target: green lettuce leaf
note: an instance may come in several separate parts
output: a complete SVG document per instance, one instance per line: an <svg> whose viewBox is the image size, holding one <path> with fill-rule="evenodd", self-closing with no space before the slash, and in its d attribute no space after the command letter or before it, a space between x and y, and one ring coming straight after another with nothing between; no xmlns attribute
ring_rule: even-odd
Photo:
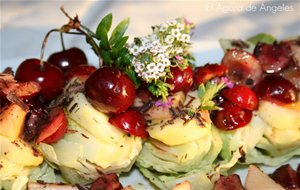
<svg viewBox="0 0 300 190"><path fill-rule="evenodd" d="M247 39L248 42L252 42L251 43L256 45L256 44L260 43L273 44L276 40L276 38L270 34L264 33L260 33Z"/></svg>

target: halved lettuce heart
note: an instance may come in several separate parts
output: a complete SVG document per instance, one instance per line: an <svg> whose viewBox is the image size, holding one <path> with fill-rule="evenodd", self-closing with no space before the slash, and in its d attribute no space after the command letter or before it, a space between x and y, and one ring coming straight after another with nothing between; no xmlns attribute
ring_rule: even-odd
<svg viewBox="0 0 300 190"><path fill-rule="evenodd" d="M206 172L204 171L192 171L188 173L180 174L176 175L176 174L172 175L168 175L160 173L155 172L155 171L141 167L139 168L143 175L147 178L161 190L167 190L171 189L177 184L183 181L188 180L191 184L193 188L193 189L202 190L208 190L213 188L213 184L214 184L208 177Z"/></svg>
<svg viewBox="0 0 300 190"><path fill-rule="evenodd" d="M211 127L211 131L204 136L194 141L182 145L172 146L168 146L164 144L158 144L158 142L152 140L146 141L142 151L137 160L136 163L142 173L154 184L161 189L170 189L183 180L186 179L190 181L194 187L203 187L203 189L211 189L213 185L213 181L207 177L211 174L214 175L219 175L215 170L217 157L222 147L222 142L217 130Z"/></svg>
<svg viewBox="0 0 300 190"><path fill-rule="evenodd" d="M140 137L129 136L117 128L111 125L108 121L108 116L94 109L82 93L78 93L72 96L72 101L66 112L68 119L68 132L57 143L51 144L40 143L37 147L51 164L63 171L62 174L70 183L78 183L77 178L68 176L80 176L83 182L88 183L99 177L99 172L108 173L113 173L126 172L130 170L142 148L142 141Z"/></svg>
<svg viewBox="0 0 300 190"><path fill-rule="evenodd" d="M71 132L66 133L63 139L52 145L40 143L38 147L48 161L54 164L59 168L67 168L74 169L81 177L85 178L87 182L97 178L99 175L99 171L106 173L111 172L129 171L141 149L141 138L128 137L125 134L121 140L120 138L118 143L106 143L106 142L96 138L78 125L69 118L69 129Z"/></svg>

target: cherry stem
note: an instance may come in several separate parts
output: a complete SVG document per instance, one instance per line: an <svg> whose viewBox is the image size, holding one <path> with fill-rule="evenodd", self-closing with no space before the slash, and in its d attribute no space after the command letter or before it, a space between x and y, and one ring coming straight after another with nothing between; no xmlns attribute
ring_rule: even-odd
<svg viewBox="0 0 300 190"><path fill-rule="evenodd" d="M60 8L63 13L70 21L68 26L73 29L77 30L78 31L87 37L86 38L87 41L92 47L99 59L99 64L101 68L102 66L102 62L100 52L98 46L94 40L93 41L93 37L95 37L95 35L91 30L84 26L82 26L77 16L74 18L70 17L68 13L65 11L63 6L60 7L62 8Z"/></svg>
<svg viewBox="0 0 300 190"><path fill-rule="evenodd" d="M63 36L63 32L60 32L61 43L63 51L65 51L65 46Z"/></svg>
<svg viewBox="0 0 300 190"><path fill-rule="evenodd" d="M49 35L53 32L63 32L63 30L61 29L53 29L48 32L47 33L43 41L41 50L40 61L41 70L45 69L44 68L44 62L43 60L44 56L44 52L47 42Z"/></svg>

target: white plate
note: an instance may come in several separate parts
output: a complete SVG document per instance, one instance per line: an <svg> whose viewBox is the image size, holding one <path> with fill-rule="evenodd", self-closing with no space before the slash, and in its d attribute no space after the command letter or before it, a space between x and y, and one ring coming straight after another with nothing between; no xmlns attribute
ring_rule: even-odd
<svg viewBox="0 0 300 190"><path fill-rule="evenodd" d="M196 59L196 65L203 65L207 63L218 63L222 60L223 52L219 45L217 40L215 41L197 41L192 44L194 44L192 50L194 55ZM155 189L141 174L135 166L129 173L122 175L120 179L122 184L125 186L128 185L132 185L136 190ZM5 60L1 63L1 71L7 67L11 67L15 70L19 64L23 61L28 58L34 58L32 57L38 58L39 54L34 56L24 57L17 57L13 59ZM244 183L246 177L247 171L247 167L245 166L236 168L235 173L239 174L243 183ZM294 157L294 158L290 160L285 164L289 163L295 170L300 162L299 157ZM90 60L95 60L95 56L91 50L84 50L91 64L95 65L96 61L94 62ZM260 166L267 173L271 173L274 171L275 167Z"/></svg>

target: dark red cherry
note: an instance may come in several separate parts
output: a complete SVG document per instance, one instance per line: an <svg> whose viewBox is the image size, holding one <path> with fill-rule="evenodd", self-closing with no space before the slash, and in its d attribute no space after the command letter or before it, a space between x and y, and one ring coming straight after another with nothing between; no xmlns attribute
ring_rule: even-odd
<svg viewBox="0 0 300 190"><path fill-rule="evenodd" d="M126 74L116 68L108 67L104 67L95 71L86 81L85 86L86 95L91 102L94 107L100 111L106 113L120 113L124 111L132 105L135 99L136 91L134 84Z"/></svg>
<svg viewBox="0 0 300 190"><path fill-rule="evenodd" d="M87 64L87 59L85 53L81 50L77 48L74 47L72 48L58 52L51 54L48 59L47 62L54 65L58 67L64 72L65 72L70 68L78 65Z"/></svg>
<svg viewBox="0 0 300 190"><path fill-rule="evenodd" d="M252 116L252 111L244 109L238 106L234 103L228 100L224 100L220 105L220 107L224 109L216 112L212 119L213 122L216 127L222 130L233 130L238 128L243 127L248 124L251 120Z"/></svg>
<svg viewBox="0 0 300 190"><path fill-rule="evenodd" d="M293 84L288 80L283 78L282 76L276 75L271 75L269 76L265 76L264 78L255 88L256 93L259 98L268 100L275 103L279 103L288 104L296 102L298 99L298 94L297 90Z"/></svg>
<svg viewBox="0 0 300 190"><path fill-rule="evenodd" d="M174 88L170 91L173 93L181 91L186 92L188 92L193 83L193 74L192 70L190 66L186 67L188 68L182 69L178 67L171 67L171 73L173 77L174 78L167 79L167 83L174 85Z"/></svg>
<svg viewBox="0 0 300 190"><path fill-rule="evenodd" d="M291 53L290 49L287 45L281 44L272 44L274 45L261 43L256 46L254 52L255 55L259 61L261 65L264 72L267 73L277 73L281 71L288 66L291 60Z"/></svg>
<svg viewBox="0 0 300 190"><path fill-rule="evenodd" d="M146 121L143 115L133 109L127 109L127 110L119 114L112 116L109 120L110 123L115 126L132 135L137 136L144 138L148 137L148 133L146 130L146 125L147 127Z"/></svg>
<svg viewBox="0 0 300 190"><path fill-rule="evenodd" d="M96 71L96 67L89 65L80 65L72 67L66 72L65 77L67 81L69 81L73 78L76 77L80 79L81 81L85 82L90 75L95 71Z"/></svg>
<svg viewBox="0 0 300 190"><path fill-rule="evenodd" d="M258 107L258 100L256 95L253 90L246 86L240 85L236 86L234 86L234 87L230 89L226 89L221 92L221 95L227 99L233 102L237 105L245 109L252 110L256 110Z"/></svg>
<svg viewBox="0 0 300 190"><path fill-rule="evenodd" d="M41 93L45 100L49 101L53 99L61 93L65 84L65 82L63 74L61 70L57 67L46 62L45 61L43 66L41 66L40 61L39 59L28 59L26 60L20 64L16 72L15 78L19 81L27 82L28 81L34 81L40 84L41 88Z"/></svg>
<svg viewBox="0 0 300 190"><path fill-rule="evenodd" d="M227 67L223 65L217 64L206 64L206 65L199 67L197 67L194 71L194 85L197 87L201 84L206 82L216 77L220 77L225 75L228 71Z"/></svg>
<svg viewBox="0 0 300 190"><path fill-rule="evenodd" d="M252 87L258 83L261 80L263 72L261 66L259 62L255 57L255 56L243 50L233 49L227 52L224 56L221 62L221 64L227 67L228 68L228 72L227 74L230 80L234 82L236 84L246 85L250 87Z"/></svg>

